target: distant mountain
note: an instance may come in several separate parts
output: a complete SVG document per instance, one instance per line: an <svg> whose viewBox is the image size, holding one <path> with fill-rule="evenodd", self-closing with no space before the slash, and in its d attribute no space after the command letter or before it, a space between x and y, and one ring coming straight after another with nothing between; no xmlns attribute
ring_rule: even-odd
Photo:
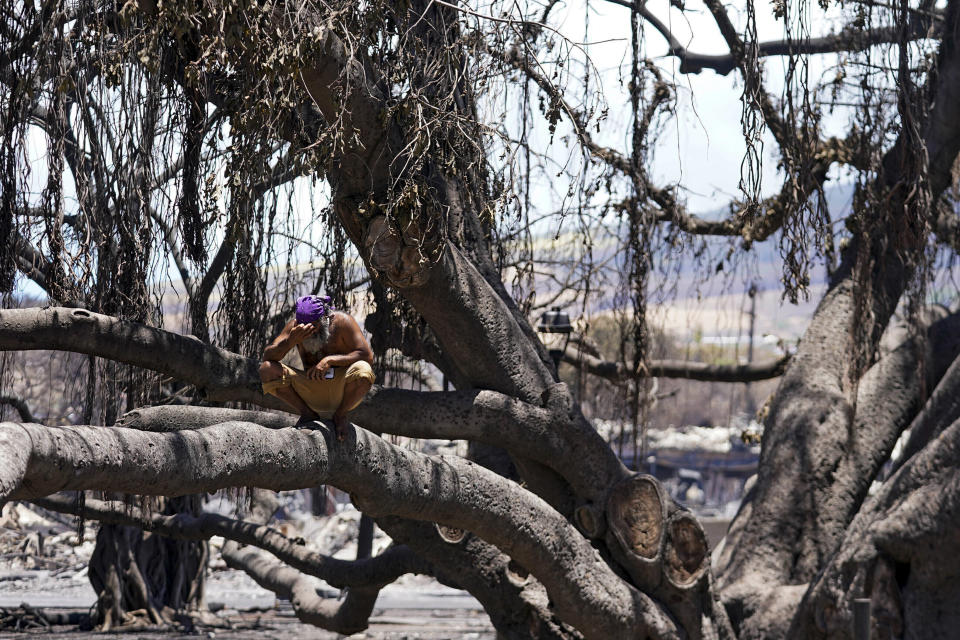
<svg viewBox="0 0 960 640"><path fill-rule="evenodd" d="M810 275L809 297L795 306L783 300L783 263L780 233L771 238L754 244L747 256L737 250L735 259L742 265L744 259L756 265L756 274L736 266L736 275L730 273L731 266L727 260L731 242L739 249L741 241L729 238L713 238L709 240L707 253L695 258L690 251L675 252L668 257L669 280L665 288L672 292L662 304L654 303L651 318L674 334L691 335L698 333L726 336L743 334L747 305L745 293L752 283L760 293L757 300L757 335L769 333L791 340L801 334L824 290L826 282L826 272L821 258L815 258ZM553 272L551 278L542 273L536 277L537 300L550 299L557 293L557 282L566 280L569 270L579 268L570 262L580 249L581 238L572 230L557 236L548 231L534 235L535 253L550 253L553 260L539 268ZM616 282L591 282L593 297L589 309L590 313L601 313L624 304L622 286ZM854 186L850 184L828 185L824 193L832 221L842 219L849 212ZM594 238L592 248L593 264L624 259L617 254L623 242L610 238ZM730 214L725 208L697 215L705 219L718 220ZM661 283L655 279L663 276L653 274L651 282L651 291ZM725 274L715 275L720 265ZM557 303L563 305L562 297Z"/></svg>
<svg viewBox="0 0 960 640"><path fill-rule="evenodd" d="M777 289L782 288L781 278L782 274L781 234L774 234L771 238L753 245L750 250L756 257L760 270L761 280L755 284L761 290ZM851 183L843 184L828 184L824 191L824 195L831 220L837 221L847 216L851 208L855 185ZM826 284L826 273L821 259L811 274L811 285ZM729 215L728 208L722 208L699 215L705 220L719 220Z"/></svg>

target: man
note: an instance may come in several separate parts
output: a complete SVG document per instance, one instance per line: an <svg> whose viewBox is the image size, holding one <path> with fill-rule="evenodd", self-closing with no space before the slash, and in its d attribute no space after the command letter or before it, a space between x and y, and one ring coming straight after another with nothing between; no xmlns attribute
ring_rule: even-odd
<svg viewBox="0 0 960 640"><path fill-rule="evenodd" d="M342 441L349 423L346 414L362 402L375 380L372 368L372 352L357 323L350 315L334 310L329 296L304 296L297 300L295 315L285 326L279 335L264 351L260 372L264 392L277 396L287 403L306 421L332 416L338 440ZM298 351L305 370L299 370L279 362L294 346Z"/></svg>

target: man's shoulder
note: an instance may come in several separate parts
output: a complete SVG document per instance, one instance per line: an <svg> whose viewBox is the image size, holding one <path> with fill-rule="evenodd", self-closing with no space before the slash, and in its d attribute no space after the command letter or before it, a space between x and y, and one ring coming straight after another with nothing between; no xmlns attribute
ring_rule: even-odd
<svg viewBox="0 0 960 640"><path fill-rule="evenodd" d="M331 321L338 323L346 323L351 324L356 323L355 318L350 314L340 310L335 310L331 315Z"/></svg>

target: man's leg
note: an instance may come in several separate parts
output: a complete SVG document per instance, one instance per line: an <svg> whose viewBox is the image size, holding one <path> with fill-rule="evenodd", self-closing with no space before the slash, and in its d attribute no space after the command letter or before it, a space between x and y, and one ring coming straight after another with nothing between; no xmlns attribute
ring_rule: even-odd
<svg viewBox="0 0 960 640"><path fill-rule="evenodd" d="M349 421L347 418L347 413L358 405L370 390L372 386L372 382L366 379L360 378L345 382L342 399L333 416L334 424L338 440L343 441Z"/></svg>
<svg viewBox="0 0 960 640"><path fill-rule="evenodd" d="M306 418L312 420L318 419L318 415L314 412L291 386L284 386L274 389L271 393L283 400L293 408L295 413L299 414L302 418ZM261 380L264 383L276 381L281 379L283 375L283 367L279 362L273 361L262 361L259 371Z"/></svg>

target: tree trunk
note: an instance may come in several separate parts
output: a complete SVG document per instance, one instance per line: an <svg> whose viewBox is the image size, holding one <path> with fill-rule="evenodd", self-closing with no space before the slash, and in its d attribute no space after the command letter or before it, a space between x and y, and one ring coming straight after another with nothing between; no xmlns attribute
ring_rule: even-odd
<svg viewBox="0 0 960 640"><path fill-rule="evenodd" d="M357 541L357 547L356 558L359 560L372 557L374 530L374 520L365 514L362 514L359 523Z"/></svg>
<svg viewBox="0 0 960 640"><path fill-rule="evenodd" d="M89 564L89 578L98 598L96 609L92 622L102 630L186 621L190 629L190 613L201 614L205 609L204 588L208 549L206 542L171 539L146 533L141 528L115 525L103 525L98 532L95 548ZM162 513L199 512L199 501L196 496L167 499Z"/></svg>
<svg viewBox="0 0 960 640"><path fill-rule="evenodd" d="M784 491L792 487L791 494L764 495L751 491L716 556L724 578L724 599L735 621L753 620L739 629L742 637L782 638L785 613L796 607L804 590L793 588L812 579L805 574L791 574L791 563L806 553L809 561L816 556L816 540L839 547L845 530L838 530L840 523L852 520L861 506L869 488L892 451L898 438L923 404L927 390L936 385L960 351L960 313L936 321L922 336L910 336L890 350L867 372L858 385L857 412L850 427L838 432L822 429L812 433L797 433L771 450L781 466L767 469ZM821 410L820 400L807 397L806 411ZM784 518L781 526L772 531L774 513ZM784 589L762 588L763 583ZM795 518L785 517L788 510Z"/></svg>
<svg viewBox="0 0 960 640"><path fill-rule="evenodd" d="M871 638L955 638L960 624L960 584L956 579L960 523L960 476L956 463L960 450L960 421L955 423L913 457L871 497L851 524L838 553L811 586L790 630L789 638L799 640L827 638L852 640L852 600L869 597L871 603Z"/></svg>
<svg viewBox="0 0 960 640"><path fill-rule="evenodd" d="M720 587L737 623L759 612L763 595L778 585L800 585L813 579L838 549L849 523L862 499L861 483L871 481L893 442L889 438L867 439L858 431L857 414L863 409L858 397L862 374L875 356L880 338L915 271L927 242L926 229L932 212L908 206L905 167L910 167L909 149L920 141L908 138L910 132L902 132L895 145L886 153L876 187L885 200L865 213L854 236L774 396L765 424L757 483L749 508L741 510L731 528L728 553L719 566ZM937 70L929 76L931 94L935 96L922 134L931 167L929 189L934 203L951 182L948 167L952 167L960 149L960 120L955 116L960 99L960 50L955 39L960 8L954 1L948 5L944 28L951 35L942 41ZM891 421L890 428L901 428L913 418L905 411L906 417ZM866 473L867 479L850 479L848 472Z"/></svg>

